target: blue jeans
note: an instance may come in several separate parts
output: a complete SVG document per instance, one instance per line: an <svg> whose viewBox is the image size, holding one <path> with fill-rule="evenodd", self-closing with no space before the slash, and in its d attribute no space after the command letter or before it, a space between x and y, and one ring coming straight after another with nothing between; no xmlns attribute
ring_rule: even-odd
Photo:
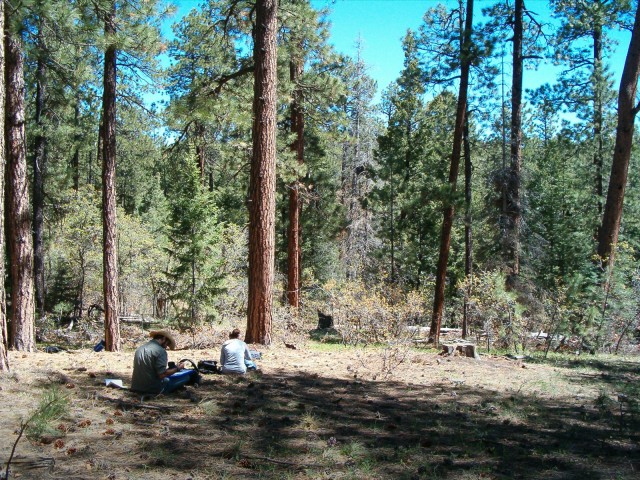
<svg viewBox="0 0 640 480"><path fill-rule="evenodd" d="M180 387L186 384L191 380L193 376L197 375L197 371L192 369L186 369L175 373L167 377L162 380L163 386L161 393L169 393L174 391Z"/></svg>

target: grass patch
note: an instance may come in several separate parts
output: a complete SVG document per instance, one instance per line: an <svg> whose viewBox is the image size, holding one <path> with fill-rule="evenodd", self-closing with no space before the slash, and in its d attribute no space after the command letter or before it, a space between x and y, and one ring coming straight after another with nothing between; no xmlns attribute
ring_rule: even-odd
<svg viewBox="0 0 640 480"><path fill-rule="evenodd" d="M314 329L309 332L310 339L313 341L318 342L325 344L336 344L343 345L344 343L343 338L339 331L334 328L329 328L327 329Z"/></svg>
<svg viewBox="0 0 640 480"><path fill-rule="evenodd" d="M67 398L62 391L57 385L53 385L44 391L40 400L39 405L28 421L25 431L28 438L34 441L38 441L45 436L52 436L57 437L62 436L63 432L54 428L52 423L61 418L68 412L69 403Z"/></svg>
<svg viewBox="0 0 640 480"><path fill-rule="evenodd" d="M303 414L300 418L299 422L299 426L302 430L310 432L317 431L320 427L320 422L317 417L313 414L308 412Z"/></svg>
<svg viewBox="0 0 640 480"><path fill-rule="evenodd" d="M200 409L201 409L203 414L209 417L214 417L220 415L221 409L217 402L213 400L208 400L199 404Z"/></svg>
<svg viewBox="0 0 640 480"><path fill-rule="evenodd" d="M324 352L340 352L348 350L352 350L355 348L349 345L345 345L341 342L332 342L314 341L310 341L309 344L309 348L315 351Z"/></svg>

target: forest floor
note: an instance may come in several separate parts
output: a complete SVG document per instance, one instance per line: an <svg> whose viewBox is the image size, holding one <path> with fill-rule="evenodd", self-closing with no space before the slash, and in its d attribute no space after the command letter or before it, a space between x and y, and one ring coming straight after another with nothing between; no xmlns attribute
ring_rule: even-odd
<svg viewBox="0 0 640 480"><path fill-rule="evenodd" d="M139 335L122 353L94 352L89 346L57 353L9 353L11 372L0 376L0 458L3 472L22 423L33 414L46 394L56 389L69 401L62 414L36 436L23 436L17 444L9 478L40 479L400 479L640 479L640 359L636 357L557 356L544 360L540 355L515 361L499 355L482 355L480 359L439 355L435 350L415 348L356 348L305 340L288 349L284 344L258 348L263 354L258 371L244 376L205 375L203 384L175 394L144 399L130 391L105 387L105 378L119 378L129 385L134 343L145 338ZM170 352L170 360L218 358L214 341L209 348Z"/></svg>

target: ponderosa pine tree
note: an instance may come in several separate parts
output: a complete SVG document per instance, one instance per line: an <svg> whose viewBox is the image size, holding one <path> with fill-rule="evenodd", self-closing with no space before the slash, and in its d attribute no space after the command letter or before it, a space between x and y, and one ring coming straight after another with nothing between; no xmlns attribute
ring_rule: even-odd
<svg viewBox="0 0 640 480"><path fill-rule="evenodd" d="M358 54L354 60L346 59L340 75L345 87L345 93L339 104L348 119L347 138L343 141L342 152L341 180L342 200L346 214L347 229L341 249L341 259L344 266L347 279L353 280L364 275L373 249L374 239L370 207L367 201L372 184L369 175L374 165L374 150L380 122L375 118L373 102L376 86L375 82L367 73L367 67L361 56L362 45L357 44Z"/></svg>
<svg viewBox="0 0 640 480"><path fill-rule="evenodd" d="M523 34L524 29L523 22L524 0L515 0L513 30L511 107L510 150L510 168L508 176L506 198L506 231L505 240L508 271L507 281L511 286L520 273L520 257L521 247L520 242L522 218L521 191L520 192L522 161L522 103L523 81Z"/></svg>
<svg viewBox="0 0 640 480"><path fill-rule="evenodd" d="M5 209L4 197L5 175L5 116L5 68L4 41L0 45L0 261L0 371L8 371L10 367L7 356L8 342L7 319L5 289L4 285L5 273L5 227L5 217L4 213ZM4 25L5 20L4 15L5 2L3 0L0 4L0 31L4 36L5 32Z"/></svg>
<svg viewBox="0 0 640 480"><path fill-rule="evenodd" d="M105 327L105 349L109 351L120 351L120 333L118 311L118 271L116 209L116 58L117 54L115 42L116 28L116 4L113 0L104 13L104 30L106 41L106 48L104 58L104 69L103 104L102 115L103 119L102 132L103 145L102 186L103 244L103 284Z"/></svg>
<svg viewBox="0 0 640 480"><path fill-rule="evenodd" d="M122 39L117 35L129 35L129 42L124 43L133 51L120 51L121 56L128 57L137 50L145 54L154 52L156 30L149 9L153 10L154 2L138 5L129 3L123 6L132 10L123 9L120 14L131 30L117 32L117 4L115 0L110 0L104 3L104 9L100 12L104 26L105 51L104 58L102 124L102 174L103 228L103 283L105 326L105 348L110 351L116 351L120 349L118 270L116 194L116 147L117 59L118 53L117 42ZM123 78L121 83L129 89L136 87L136 82L130 78L140 74L140 70L146 73L145 64L140 61L133 61L127 71L123 70L121 74ZM134 38L137 44L131 45ZM148 44L139 43L145 40Z"/></svg>
<svg viewBox="0 0 640 480"><path fill-rule="evenodd" d="M221 233L223 225L217 221L217 212L213 201L214 195L202 186L199 167L194 158L198 153L178 151L171 152L171 167L168 173L168 211L167 232L169 261L163 285L167 300L172 304L179 325L184 328L192 328L206 321L212 321L217 315L213 301L216 295L222 291L222 273Z"/></svg>
<svg viewBox="0 0 640 480"><path fill-rule="evenodd" d="M6 100L5 121L7 164L7 182L6 213L8 220L8 242L11 264L11 322L10 345L18 351L35 351L35 319L33 269L33 243L31 224L27 162L25 120L25 94L23 44L20 31L21 24L14 21L19 12L11 10L13 6L5 4L5 38Z"/></svg>
<svg viewBox="0 0 640 480"><path fill-rule="evenodd" d="M419 172L419 166L425 151L424 138L426 132L421 130L424 123L424 105L422 97L425 92L417 53L415 33L409 32L403 40L403 48L405 56L404 68L399 79L384 93L383 108L388 119L386 131L378 137L378 147L376 158L376 168L372 173L380 182L370 192L371 205L379 214L378 234L384 243L381 254L389 260L384 261L390 280L396 282L401 280L419 284L419 276L409 268L403 255L406 247L405 238L410 237L406 229L420 226L420 219L407 217L416 211L409 204L414 200L408 192L409 185Z"/></svg>
<svg viewBox="0 0 640 480"><path fill-rule="evenodd" d="M469 111L467 110L465 117L465 122L463 136L463 143L465 186L465 210L464 215L465 235L465 278L472 280L473 268L473 240L472 217L472 164L469 131ZM462 337L463 339L467 337L468 329L468 303L469 289L465 293L463 308Z"/></svg>
<svg viewBox="0 0 640 480"><path fill-rule="evenodd" d="M278 4L277 0L257 0L253 53L254 57L253 150L249 191L249 266L247 324L245 339L248 343L270 344L271 340L275 247L275 196L276 162L277 52L277 18Z"/></svg>
<svg viewBox="0 0 640 480"><path fill-rule="evenodd" d="M45 316L45 283L44 260L44 177L46 165L48 139L44 119L44 113L47 82L47 66L45 56L46 52L45 37L46 19L42 12L42 6L38 5L41 9L36 21L37 25L36 42L36 85L35 108L35 125L37 129L32 163L33 173L33 230L34 264L35 297L36 311L41 319Z"/></svg>
<svg viewBox="0 0 640 480"><path fill-rule="evenodd" d="M284 158L279 175L285 183L288 195L287 248L287 300L289 305L295 308L299 308L302 273L302 233L303 213L313 213L308 209L303 212L303 201L307 185L314 183L309 177L318 171L317 165L313 165L314 157L308 165L305 144L309 141L306 129L306 115L310 114L313 142L319 140L318 135L331 135L331 131L335 131L335 116L325 110L331 103L337 101L336 94L340 87L335 74L337 59L332 49L326 42L327 31L322 12L315 11L308 0L291 0L282 4L281 10L282 36L280 40L284 50L289 56L289 83L283 82L283 89L290 89L289 97L290 127L290 145L291 155ZM310 243L314 244L314 237L309 237ZM312 129L314 121L319 128ZM314 114L322 119L314 120ZM310 261L304 263L311 265Z"/></svg>
<svg viewBox="0 0 640 480"><path fill-rule="evenodd" d="M520 275L522 250L521 239L521 228L523 219L522 190L522 108L523 76L525 60L537 60L541 51L544 47L542 26L536 19L534 13L526 8L523 0L514 0L513 2L500 3L483 12L492 19L485 28L485 36L490 37L496 35L495 42L512 42L512 70L509 133L509 155L504 153L504 165L500 175L500 215L499 226L501 234L500 240L504 265L507 272L507 281L511 289ZM503 135L506 140L506 126L503 125Z"/></svg>
<svg viewBox="0 0 640 480"><path fill-rule="evenodd" d="M300 274L301 267L300 262L301 258L300 243L300 212L301 208L299 191L300 183L296 178L289 186L288 240L287 245L287 300L289 305L295 309L299 308L300 300ZM304 164L304 127L303 98L301 89L299 85L304 69L304 60L298 56L290 59L290 80L294 86L293 97L291 104L291 131L294 136L294 140L291 146L299 165Z"/></svg>
<svg viewBox="0 0 640 480"><path fill-rule="evenodd" d="M455 194L463 142L464 128L468 109L467 102L470 69L472 61L473 0L467 0L464 18L464 28L460 44L460 80L453 140L453 148L448 182L450 191ZM435 287L432 318L429 336L430 340L438 344L444 304L444 296L446 276L454 214L454 204L450 200L444 207L439 256L436 275L436 283Z"/></svg>
<svg viewBox="0 0 640 480"><path fill-rule="evenodd" d="M600 228L597 254L612 267L619 233L630 158L633 141L634 121L637 113L640 109L636 97L638 78L640 74L640 4L637 9L631 38L621 80L618 101L618 119L615 145L606 203Z"/></svg>
<svg viewBox="0 0 640 480"><path fill-rule="evenodd" d="M630 11L630 3L626 0L596 0L589 2L577 2L569 0L553 0L551 4L555 16L560 19L561 23L555 35L556 57L566 68L560 77L563 102L573 111L590 122L591 138L589 145L592 152L593 164L591 173L595 204L594 231L601 216L604 202L604 177L603 173L605 152L609 148L607 122L613 107L614 93L611 87L610 70L605 60L611 52L612 40L607 32L617 27Z"/></svg>

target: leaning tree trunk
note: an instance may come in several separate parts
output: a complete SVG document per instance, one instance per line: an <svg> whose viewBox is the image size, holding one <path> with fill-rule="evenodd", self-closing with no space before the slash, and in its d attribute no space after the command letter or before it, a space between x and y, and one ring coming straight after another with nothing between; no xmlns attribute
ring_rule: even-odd
<svg viewBox="0 0 640 480"><path fill-rule="evenodd" d="M36 311L41 319L45 316L45 283L44 260L44 244L43 240L44 226L44 174L46 165L47 145L47 138L44 131L44 102L46 90L46 65L44 59L44 21L41 17L39 24L37 37L38 47L38 53L36 77L35 122L38 129L35 139L35 153L33 159L33 227L34 263L35 295Z"/></svg>
<svg viewBox="0 0 640 480"><path fill-rule="evenodd" d="M513 286L520 272L520 236L522 217L520 185L521 185L522 144L522 96L523 74L523 20L524 0L515 0L513 48L512 105L511 117L510 154L510 165L508 183L507 208L507 228L506 237L507 247L508 285Z"/></svg>
<svg viewBox="0 0 640 480"><path fill-rule="evenodd" d="M253 153L251 165L249 196L249 249L248 312L246 336L245 340L250 343L271 344L273 282L274 278L275 237L276 106L277 64L277 0L256 0L256 20L254 44L254 54L255 66L254 73L253 132Z"/></svg>
<svg viewBox="0 0 640 480"><path fill-rule="evenodd" d="M618 102L618 120L615 146L610 179L605 207L601 225L597 254L612 267L620 227L628 170L632 147L634 128L634 120L640 106L635 104L638 78L640 73L640 4L636 13L631 40L626 59L621 80Z"/></svg>
<svg viewBox="0 0 640 480"><path fill-rule="evenodd" d="M301 257L300 238L300 213L299 180L297 179L289 185L289 212L287 254L287 265L288 281L287 294L288 304L295 309L299 308L300 294L300 261ZM298 59L290 61L290 78L295 87L291 109L291 131L296 136L291 148L295 152L298 165L302 165L304 161L304 118L302 104L302 95L300 87L296 85L303 72L303 62Z"/></svg>
<svg viewBox="0 0 640 480"><path fill-rule="evenodd" d="M0 45L0 371L9 371L9 364L7 355L8 341L5 288L4 283L5 277L5 265L4 206L5 164L6 166L5 153L5 81L4 41ZM0 32L4 33L4 1L0 1Z"/></svg>
<svg viewBox="0 0 640 480"><path fill-rule="evenodd" d="M25 88L23 68L22 42L20 36L7 30L5 34L6 76L6 112L7 198L6 203L8 223L8 243L11 261L11 334L10 345L17 350L35 351L35 328L32 231L31 227L25 127ZM9 23L6 18L4 24L8 27Z"/></svg>
<svg viewBox="0 0 640 480"><path fill-rule="evenodd" d="M118 313L118 286L117 253L116 202L116 52L115 44L110 43L106 49L104 60L103 120L103 162L102 173L103 225L103 283L105 326L105 349L109 351L120 351L120 337ZM112 41L116 32L115 23L116 8L114 1L105 18L105 35L108 41Z"/></svg>
<svg viewBox="0 0 640 480"><path fill-rule="evenodd" d="M473 4L473 0L467 0L465 26L462 38L460 54L461 64L461 72L453 140L453 148L448 183L452 193L456 192L456 186L459 169L467 107L467 100L471 54L471 43ZM451 233L454 215L454 205L450 202L444 209L439 255L437 267L432 319L429 337L431 341L438 345L444 302L444 294L446 282L446 276L451 237Z"/></svg>

